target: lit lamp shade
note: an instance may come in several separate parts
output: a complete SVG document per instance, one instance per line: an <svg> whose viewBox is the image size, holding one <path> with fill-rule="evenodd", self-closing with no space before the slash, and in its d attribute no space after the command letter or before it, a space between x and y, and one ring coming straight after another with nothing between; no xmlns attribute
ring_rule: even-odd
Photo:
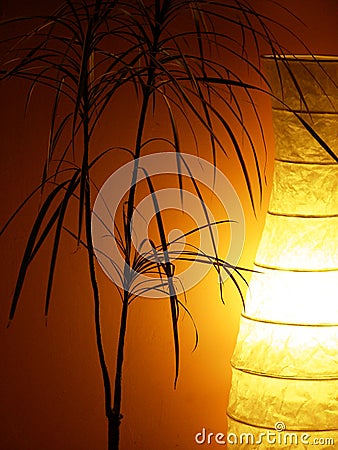
<svg viewBox="0 0 338 450"><path fill-rule="evenodd" d="M314 445L322 449L338 449L338 164L304 127L294 113L308 122L337 156L338 152L338 92L337 88L338 58L320 57L315 61L310 57L289 57L285 58L264 57L264 64L273 94L284 103L272 99L275 140L275 167L272 192L265 225L254 268L258 273L253 274L247 294L245 311L241 318L238 339L232 360L233 374L228 410L228 423L233 449L304 449ZM302 94L295 87L294 77Z"/></svg>

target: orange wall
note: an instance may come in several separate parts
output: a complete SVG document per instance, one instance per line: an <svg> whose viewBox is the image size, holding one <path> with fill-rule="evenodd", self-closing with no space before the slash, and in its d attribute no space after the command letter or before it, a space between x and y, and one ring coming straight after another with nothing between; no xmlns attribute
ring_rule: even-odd
<svg viewBox="0 0 338 450"><path fill-rule="evenodd" d="M77 250L71 239L65 238L61 252L62 264L58 264L54 294L47 328L43 318L43 294L46 282L45 273L47 250L41 254L29 274L15 320L10 327L6 328L11 295L22 250L37 204L28 207L1 241L0 372L0 450L104 450L106 443L106 427L103 404L103 389L96 351L93 323L93 309L84 249ZM193 436L204 427L213 432L226 432L226 408L231 372L229 362L235 341L241 304L230 282L226 284L226 306L222 305L217 296L216 278L212 274L189 292L188 303L199 329L200 344L193 354L193 330L187 317L181 318L180 327L182 340L180 376L177 389L173 390L174 361L167 302L135 301L128 325L125 362L121 450L190 450L198 447ZM16 81L1 87L0 95L1 113L1 166L1 224L19 203L38 183L43 161L48 125L45 109L46 99L41 97L34 98L28 117L23 121L25 85ZM307 28L292 20L288 23L306 42L313 53L337 54L336 36L338 11L336 0L285 1L281 4L292 9L306 24ZM264 218L268 189L257 221L248 205L247 192L243 189L237 161L224 162L224 171L236 187L245 207L247 226L247 237L241 263L248 266L252 264ZM113 368L117 334L118 301L111 283L99 272L104 320L103 326L109 365ZM6 17L16 14L26 14L47 9L47 2L2 0L2 14ZM119 109L117 140L122 142L130 126L129 109ZM260 100L260 110L265 121L269 145L273 145L269 102ZM292 53L304 51L299 43L281 34ZM101 184L113 169L107 165L98 176ZM257 0L252 4L268 12L263 0ZM59 4L56 0L49 3L53 6ZM271 168L272 153L267 167Z"/></svg>

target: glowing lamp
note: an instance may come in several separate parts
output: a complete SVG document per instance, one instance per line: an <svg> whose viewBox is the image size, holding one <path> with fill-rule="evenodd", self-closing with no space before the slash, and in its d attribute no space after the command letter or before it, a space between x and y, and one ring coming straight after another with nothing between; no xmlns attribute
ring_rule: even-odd
<svg viewBox="0 0 338 450"><path fill-rule="evenodd" d="M228 425L233 449L304 449L314 445L322 449L338 449L338 164L329 153L338 154L338 94L337 85L338 59L333 57L318 57L316 61L311 57L264 57L264 64L274 97L272 101L275 138L275 167L271 197L265 224L254 267L257 272L253 274L247 294L245 311L242 315L237 343L232 360L233 375L228 410ZM325 149L304 126L304 119L331 149Z"/></svg>

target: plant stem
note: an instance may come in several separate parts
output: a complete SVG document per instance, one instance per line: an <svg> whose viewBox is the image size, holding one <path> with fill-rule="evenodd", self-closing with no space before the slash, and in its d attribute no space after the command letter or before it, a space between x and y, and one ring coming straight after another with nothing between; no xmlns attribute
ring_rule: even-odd
<svg viewBox="0 0 338 450"><path fill-rule="evenodd" d="M124 290L121 316L120 321L120 327L116 363L114 391L114 402L111 414L108 418L108 450L119 450L120 428L121 421L123 417L121 413L122 385L122 376L124 357L124 349L130 293L128 289L130 281L131 239L131 227L130 227L134 206L138 165L138 159L140 155L142 137L144 128L145 120L149 99L149 91L144 97L139 122L138 132L136 140L135 151L135 159L132 177L131 187L129 193L127 215L125 227L126 250L127 248L124 271L124 277L126 289Z"/></svg>
<svg viewBox="0 0 338 450"><path fill-rule="evenodd" d="M104 353L101 329L100 308L100 300L98 286L96 276L94 258L94 253L91 230L91 219L90 196L90 188L88 183L86 191L86 206L85 211L86 233L90 274L92 290L93 290L94 306L94 319L95 325L96 343L104 386L105 402L105 413L108 420L111 414L111 389L110 378L106 362Z"/></svg>
<svg viewBox="0 0 338 450"><path fill-rule="evenodd" d="M124 228L126 245L126 251L124 273L125 290L124 290L121 316L119 337L117 353L114 392L114 400L113 409L111 415L108 419L108 450L119 450L120 426L123 416L121 412L122 386L122 376L124 357L124 350L130 294L129 289L132 276L130 267L132 247L131 248L132 237L131 222L134 209L138 169L142 146L142 141L149 101L152 94L152 88L155 72L155 66L151 64L149 70L146 85L143 86L143 98L138 125L135 146L134 161L134 165L128 199L127 214ZM154 54L156 54L158 36L155 36L155 40L153 48Z"/></svg>
<svg viewBox="0 0 338 450"><path fill-rule="evenodd" d="M124 291L123 305L121 314L119 338L118 344L115 376L114 393L114 403L111 415L108 420L108 450L119 450L120 424L123 417L121 413L122 383L122 373L124 357L124 349L129 303L129 291Z"/></svg>
<svg viewBox="0 0 338 450"><path fill-rule="evenodd" d="M84 109L83 126L84 148L84 155L82 163L82 171L85 171L85 190L84 205L87 251L89 263L90 276L94 302L94 316L96 343L98 353L104 388L105 406L105 412L108 422L108 449L110 449L109 444L110 428L111 430L110 424L112 415L111 402L111 384L110 377L104 354L104 350L101 329L100 299L98 285L96 275L94 257L94 250L92 237L91 220L91 202L90 183L88 169L89 143L89 120L88 115L89 111L88 90L87 84L84 89L83 100Z"/></svg>

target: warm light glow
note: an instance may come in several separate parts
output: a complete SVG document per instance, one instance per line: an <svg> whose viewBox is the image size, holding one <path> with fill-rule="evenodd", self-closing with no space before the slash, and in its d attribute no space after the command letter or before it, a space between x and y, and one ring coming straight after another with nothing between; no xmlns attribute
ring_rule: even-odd
<svg viewBox="0 0 338 450"><path fill-rule="evenodd" d="M254 319L266 321L307 324L311 323L332 324L336 323L338 315L338 305L336 293L338 292L338 279L336 271L310 272L298 272L264 269L256 266L254 269L261 272L253 274L246 300L246 314Z"/></svg>
<svg viewBox="0 0 338 450"><path fill-rule="evenodd" d="M281 439L283 431L277 431L277 423L282 422L288 432L295 431L298 440L304 431L310 434L310 443L315 439L331 438L336 441L322 441L320 448L335 448L338 443L338 265L338 165L302 125L291 109L312 126L334 153L338 155L337 114L338 109L337 82L338 59L328 58L319 64L308 58L289 58L289 67L296 78L306 102L305 106L283 60L276 62L270 57L265 60L266 69L274 95L282 99L284 105L273 100L273 118L276 140L275 168L271 198L265 225L254 268L257 272L253 274L246 301L246 308L241 320L237 344L232 360L233 374L228 411L230 434L252 433L258 441L259 434L274 430ZM288 449L305 448L298 442L279 443L278 448ZM263 440L259 447L263 449L275 448L275 444ZM232 448L258 448L245 441ZM277 76L280 69L281 79Z"/></svg>

